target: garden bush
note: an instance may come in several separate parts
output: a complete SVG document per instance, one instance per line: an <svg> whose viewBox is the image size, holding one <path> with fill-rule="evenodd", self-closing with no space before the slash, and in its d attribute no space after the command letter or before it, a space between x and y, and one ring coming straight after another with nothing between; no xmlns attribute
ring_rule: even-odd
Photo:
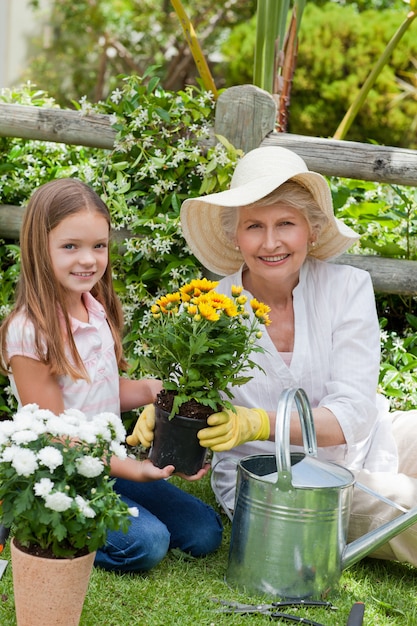
<svg viewBox="0 0 417 626"><path fill-rule="evenodd" d="M143 77L124 77L122 88L114 90L106 101L93 105L83 98L76 105L80 115L95 112L108 114L116 133L114 149L110 151L14 138L0 138L0 204L23 206L32 192L41 184L55 177L71 176L79 178L94 188L107 203L111 212L115 235L112 253L115 285L123 304L126 324L124 346L130 366L129 376L141 376L141 349L137 330L145 331L150 317L150 305L160 293L174 291L183 283L202 276L203 268L191 254L182 236L179 221L179 209L184 198L221 190L227 187L237 159L242 154L221 137L213 137L214 102L211 94L195 86L176 92L164 91L151 67ZM415 231L417 224L416 189L331 178L330 182L337 214L363 235L353 252L416 259ZM378 294L377 298L382 334L382 354L380 388L392 401L394 407L409 408L416 405L417 360L415 299ZM3 241L0 247L0 317L11 309L19 268L19 242ZM0 100L38 106L59 106L46 94L28 85L20 89L1 91ZM0 409L4 414L12 408L7 382L3 377L0 381Z"/></svg>
<svg viewBox="0 0 417 626"><path fill-rule="evenodd" d="M407 8L358 11L354 3L338 4L330 2L321 7L313 2L307 2L300 26L298 52L290 100L288 132L319 137L332 137L354 98L384 50L387 44L405 18ZM414 23L403 37L369 93L346 138L350 140L417 149L416 130L417 117L416 72L417 46L416 27ZM256 15L251 20L236 26L223 46L223 63L215 70L224 75L227 86L252 83L255 41Z"/></svg>

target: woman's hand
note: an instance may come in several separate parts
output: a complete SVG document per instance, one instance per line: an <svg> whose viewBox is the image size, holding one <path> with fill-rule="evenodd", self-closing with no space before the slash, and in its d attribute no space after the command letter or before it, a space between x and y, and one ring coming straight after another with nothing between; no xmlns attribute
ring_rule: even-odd
<svg viewBox="0 0 417 626"><path fill-rule="evenodd" d="M252 409L239 406L234 406L234 410L226 409L220 412L211 415L207 420L208 426L197 433L201 446L205 447L217 452L226 451L249 441L262 440L268 440L270 433L270 423L268 414L263 409L257 408Z"/></svg>

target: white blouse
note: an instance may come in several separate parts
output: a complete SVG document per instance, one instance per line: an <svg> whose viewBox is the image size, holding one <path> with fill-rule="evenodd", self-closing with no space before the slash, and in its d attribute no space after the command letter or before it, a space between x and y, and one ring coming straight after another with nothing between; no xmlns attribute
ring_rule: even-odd
<svg viewBox="0 0 417 626"><path fill-rule="evenodd" d="M231 387L234 405L260 408L275 412L281 392L288 387L301 387L306 393L313 408L321 406L328 408L336 417L344 433L346 444L332 447L319 448L318 455L321 459L336 462L352 470L364 468L374 471L397 471L397 454L388 413L388 404L377 393L380 358L380 333L372 283L368 273L356 268L315 260L308 257L301 269L299 283L293 291L294 322L295 326L294 345L291 361L288 366L271 340L265 327L260 343L265 353L252 353L251 358L265 370L252 369L248 373L254 377L242 387ZM250 442L228 452L215 454L213 460L214 484L229 507L233 507L235 471L238 460L247 455L275 453L275 442ZM232 285L242 285L242 267L238 272L221 280L217 290L229 296ZM253 296L244 289L249 301Z"/></svg>

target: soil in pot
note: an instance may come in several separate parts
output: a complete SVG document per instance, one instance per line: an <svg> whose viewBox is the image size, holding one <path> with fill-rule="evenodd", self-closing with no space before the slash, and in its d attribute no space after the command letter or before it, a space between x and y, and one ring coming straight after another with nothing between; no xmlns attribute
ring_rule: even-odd
<svg viewBox="0 0 417 626"><path fill-rule="evenodd" d="M197 435L198 430L207 427L207 418L212 414L213 410L194 401L187 402L180 407L181 415L175 415L172 419L168 419L172 408L174 393L162 390L155 403L156 419L153 443L149 455L150 460L158 467L162 468L168 465L174 465L177 473L193 476L204 466L207 450L200 445Z"/></svg>

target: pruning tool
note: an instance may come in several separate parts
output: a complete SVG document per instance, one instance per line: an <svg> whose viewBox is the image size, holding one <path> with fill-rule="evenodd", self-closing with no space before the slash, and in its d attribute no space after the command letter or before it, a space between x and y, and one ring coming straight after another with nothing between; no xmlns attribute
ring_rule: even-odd
<svg viewBox="0 0 417 626"><path fill-rule="evenodd" d="M214 598L212 599L223 606L217 611L223 613L230 613L249 614L254 613L267 615L271 618L300 623L310 626L324 626L323 624L309 619L280 611L279 609L294 607L315 607L326 608L332 610L338 610L331 602L321 601L314 601L302 600L273 602L269 604L261 604L253 605L230 601L225 601Z"/></svg>
<svg viewBox="0 0 417 626"><path fill-rule="evenodd" d="M276 619L304 624L308 626L326 626L318 622L306 618L283 612L279 609L295 607L295 608L304 607L318 607L333 610L338 610L331 602L307 600L283 601L279 601L268 604L259 604L255 605L242 603L231 601L226 601L213 598L212 600L223 606L216 612L225 613L254 614L254 613L267 615L271 618ZM348 618L347 626L362 626L363 622L364 608L364 603L358 602L353 605Z"/></svg>

